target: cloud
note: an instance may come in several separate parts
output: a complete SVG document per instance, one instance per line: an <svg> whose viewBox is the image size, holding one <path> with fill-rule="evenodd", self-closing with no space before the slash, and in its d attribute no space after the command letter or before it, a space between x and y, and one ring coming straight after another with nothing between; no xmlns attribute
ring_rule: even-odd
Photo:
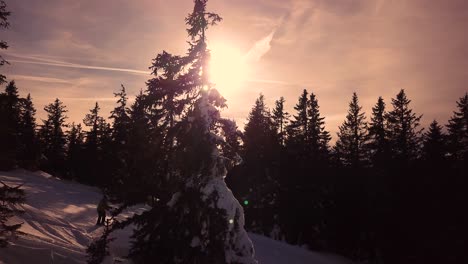
<svg viewBox="0 0 468 264"><path fill-rule="evenodd" d="M252 46L245 56L247 61L250 62L257 62L270 50L271 46L271 42L275 32L275 30L273 30L270 34L259 40Z"/></svg>
<svg viewBox="0 0 468 264"><path fill-rule="evenodd" d="M286 14L279 19L278 25L274 36L275 42L283 44L291 44L295 42L301 34L300 33L304 27L313 16L314 11L316 7L316 1L300 0L292 0L288 10Z"/></svg>

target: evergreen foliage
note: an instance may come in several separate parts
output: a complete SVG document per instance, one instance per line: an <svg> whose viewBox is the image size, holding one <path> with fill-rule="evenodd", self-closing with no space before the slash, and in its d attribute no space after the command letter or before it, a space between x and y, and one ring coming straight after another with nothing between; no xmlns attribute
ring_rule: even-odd
<svg viewBox="0 0 468 264"><path fill-rule="evenodd" d="M403 166L408 165L409 162L413 161L418 157L421 137L422 129L419 129L420 121L423 115L417 116L409 106L411 100L408 99L404 90L402 89L392 101L393 110L387 113L386 119L388 120L390 143L393 157L398 164Z"/></svg>
<svg viewBox="0 0 468 264"><path fill-rule="evenodd" d="M353 93L352 99L349 105L348 113L344 122L339 128L338 139L335 146L335 150L341 158L342 163L346 166L357 168L366 165L368 156L367 152L368 134L368 126L365 120L365 113L361 111L362 107L359 104L357 94Z"/></svg>
<svg viewBox="0 0 468 264"><path fill-rule="evenodd" d="M18 155L19 166L30 169L37 169L39 164L38 163L40 155L39 140L37 135L36 126L36 118L35 120L36 109L34 108L31 96L29 93L25 99L21 98L21 108L19 128L19 139L21 143L20 146Z"/></svg>
<svg viewBox="0 0 468 264"><path fill-rule="evenodd" d="M458 164L457 166L464 166L465 168L468 160L468 99L468 93L464 93L466 94L457 101L457 110L453 112L453 114L449 121L448 126L447 124L448 131L449 147L451 158L454 162Z"/></svg>
<svg viewBox="0 0 468 264"><path fill-rule="evenodd" d="M446 158L447 150L446 143L445 139L446 137L442 131L442 128L435 119L430 125L428 130L423 136L423 143L422 156L429 166L436 166L441 164Z"/></svg>
<svg viewBox="0 0 468 264"><path fill-rule="evenodd" d="M274 128L275 128L277 133L278 141L283 147L285 143L285 129L288 125L290 116L288 112L285 111L284 105L285 101L284 97L280 97L280 99L275 101L275 108L273 109L272 116Z"/></svg>
<svg viewBox="0 0 468 264"><path fill-rule="evenodd" d="M64 167L66 152L66 138L63 130L67 125L64 121L69 117L65 116L68 111L61 101L57 98L54 102L44 107L45 112L47 113L47 120L42 120L44 124L40 127L39 134L41 142L41 147L44 158L41 165L42 169L49 171L58 176L64 174Z"/></svg>
<svg viewBox="0 0 468 264"><path fill-rule="evenodd" d="M20 128L21 108L20 99L18 94L18 90L14 81L12 81L5 87L5 92L0 94L0 121L1 125L0 130L0 143L2 147L0 150L0 168L6 170L14 168L17 164L16 158L20 149L19 132Z"/></svg>
<svg viewBox="0 0 468 264"><path fill-rule="evenodd" d="M385 103L381 96L379 97L377 102L372 109L372 113L371 120L369 124L369 142L368 146L370 154L370 158L374 167L378 167L379 168L383 167L390 158L389 139L388 125L386 117Z"/></svg>
<svg viewBox="0 0 468 264"><path fill-rule="evenodd" d="M22 224L15 223L11 223L11 217L23 213L23 210L16 208L20 205L24 203L25 199L25 195L24 190L20 189L21 185L13 187L9 186L3 182L0 181L2 185L0 188L0 248L8 247L8 240L15 237L19 228L20 228Z"/></svg>
<svg viewBox="0 0 468 264"><path fill-rule="evenodd" d="M0 29L5 29L9 27L8 17L11 15L11 12L7 10L7 8L6 4L4 0L0 0ZM3 49L7 49L8 45L6 41L2 40L0 40L0 50ZM8 60L7 62L0 54L0 67L6 64L8 64ZM0 85L5 83L6 81L6 76L2 74L0 74Z"/></svg>

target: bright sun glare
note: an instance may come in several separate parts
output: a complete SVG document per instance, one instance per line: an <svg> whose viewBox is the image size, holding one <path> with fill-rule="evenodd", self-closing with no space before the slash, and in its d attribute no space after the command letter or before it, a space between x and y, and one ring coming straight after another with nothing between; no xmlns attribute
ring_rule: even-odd
<svg viewBox="0 0 468 264"><path fill-rule="evenodd" d="M214 83L217 89L227 92L232 91L239 88L246 80L248 72L248 65L244 55L236 48L223 44L215 44L209 47L211 51L210 72L210 78L212 83Z"/></svg>

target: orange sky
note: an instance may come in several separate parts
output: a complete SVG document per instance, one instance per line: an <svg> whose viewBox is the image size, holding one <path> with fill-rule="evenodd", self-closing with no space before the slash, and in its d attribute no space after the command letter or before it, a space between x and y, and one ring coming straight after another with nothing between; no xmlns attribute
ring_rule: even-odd
<svg viewBox="0 0 468 264"><path fill-rule="evenodd" d="M292 109L303 88L316 93L327 128L335 136L339 124L343 121L352 92L356 91L368 116L378 96L383 96L388 106L392 97L402 88L406 90L415 111L424 114L423 123L427 124L434 118L444 124L455 108L455 101L468 91L468 36L465 32L468 27L468 2L461 0L430 1L422 0L211 0L208 8L224 17L222 23L208 32L210 42L229 46L250 57L248 79L235 89L217 87L228 100L229 108L223 114L235 119L242 128L249 111L259 93L264 93L269 107L281 96L285 96L288 109ZM11 48L2 53L12 64L1 69L10 80L15 79L22 95L31 93L40 119L43 115L42 108L58 96L69 109L69 121L81 122L85 114L98 100L106 117L114 104L113 92L123 83L132 97L144 87L151 59L164 49L172 53L184 53L186 48L184 17L192 10L191 0L98 0L40 0L7 0L8 7L12 12L10 29L2 32L2 39L7 40Z"/></svg>

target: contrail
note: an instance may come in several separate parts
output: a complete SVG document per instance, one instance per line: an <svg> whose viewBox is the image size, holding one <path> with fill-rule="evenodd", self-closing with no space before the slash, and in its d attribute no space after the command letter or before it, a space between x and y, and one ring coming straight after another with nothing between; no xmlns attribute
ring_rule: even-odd
<svg viewBox="0 0 468 264"><path fill-rule="evenodd" d="M71 68L86 69L99 70L112 71L125 72L142 75L149 75L151 71L145 71L132 69L120 68L111 67L95 66L71 63L58 61L45 59L41 58L24 56L19 56L10 54L10 56L21 58L29 58L37 61L28 60L8 59L8 61L12 62L30 64L45 65L49 66L62 67Z"/></svg>

